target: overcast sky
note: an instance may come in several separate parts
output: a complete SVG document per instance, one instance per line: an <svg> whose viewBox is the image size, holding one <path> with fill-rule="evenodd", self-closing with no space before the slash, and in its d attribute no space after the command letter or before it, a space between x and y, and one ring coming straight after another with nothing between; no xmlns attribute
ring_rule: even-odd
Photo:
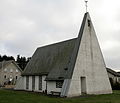
<svg viewBox="0 0 120 103"><path fill-rule="evenodd" d="M0 0L0 54L2 55L7 54L5 55L15 56L19 54L23 56L29 57L33 54L37 47L65 40L72 38L77 37L83 16L85 12L85 7L84 0ZM96 32L105 60L107 66L117 70L119 69L120 71L120 11L120 0L89 0L88 5L89 12L93 22Z"/></svg>

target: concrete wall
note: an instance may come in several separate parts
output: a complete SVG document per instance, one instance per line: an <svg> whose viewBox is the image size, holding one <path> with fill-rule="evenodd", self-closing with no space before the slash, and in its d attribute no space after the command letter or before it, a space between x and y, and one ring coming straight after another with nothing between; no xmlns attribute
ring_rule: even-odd
<svg viewBox="0 0 120 103"><path fill-rule="evenodd" d="M15 87L15 90L23 90L30 91L41 92L45 92L46 88L47 89L47 93L50 94L51 94L51 91L61 92L61 88L56 88L56 82L54 81L47 81L47 84L45 80L46 76L42 76L42 90L39 90L39 76L35 76L35 90L32 90L32 76L29 76L29 89L26 89L26 76L22 76L18 81Z"/></svg>
<svg viewBox="0 0 120 103"><path fill-rule="evenodd" d="M14 89L17 90L26 90L26 76L21 76L17 81Z"/></svg>
<svg viewBox="0 0 120 103"><path fill-rule="evenodd" d="M29 89L26 89L26 76L22 76L17 82L15 88L17 90L25 90L30 91L43 92L46 90L46 81L45 80L46 76L42 76L42 90L39 90L39 83L38 85L39 81L39 76L35 76L35 90L32 90L32 76L29 76Z"/></svg>
<svg viewBox="0 0 120 103"><path fill-rule="evenodd" d="M77 96L81 95L81 77L85 77L86 79L86 94L103 94L112 93L112 91L108 77L107 73L106 68L102 54L98 43L97 37L96 37L94 29L92 23L90 27L88 27L88 23L86 19L86 22L82 39L79 50L75 66L73 73L73 74L70 85L69 90L67 95L68 97ZM89 15L87 18L90 20L90 19Z"/></svg>
<svg viewBox="0 0 120 103"><path fill-rule="evenodd" d="M51 94L51 91L60 92L61 92L61 88L56 88L56 82L54 81L47 81L47 94Z"/></svg>

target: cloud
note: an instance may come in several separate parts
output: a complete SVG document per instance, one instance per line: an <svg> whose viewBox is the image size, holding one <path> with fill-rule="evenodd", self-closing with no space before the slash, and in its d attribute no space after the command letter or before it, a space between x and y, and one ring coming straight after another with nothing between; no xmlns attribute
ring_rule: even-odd
<svg viewBox="0 0 120 103"><path fill-rule="evenodd" d="M32 56L36 48L45 45L61 41L75 37L77 37L80 27L83 16L85 11L84 0L0 0L0 54L6 54L15 56L19 54L26 56ZM119 63L120 57L119 53L120 51L119 47L120 43L120 34L119 36L120 30L120 19L119 21L120 14L118 11L120 10L120 6L119 8L120 2L117 0L113 1L107 0L103 0L95 1L97 0L93 0L88 2L88 9L90 13L93 22L97 35L102 51L104 55L107 66L114 68L120 68L120 64Z"/></svg>

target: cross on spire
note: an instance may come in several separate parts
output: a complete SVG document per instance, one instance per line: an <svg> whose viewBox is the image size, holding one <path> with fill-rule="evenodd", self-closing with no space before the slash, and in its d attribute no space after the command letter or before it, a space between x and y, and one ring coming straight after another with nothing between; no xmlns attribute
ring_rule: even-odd
<svg viewBox="0 0 120 103"><path fill-rule="evenodd" d="M86 11L87 13L88 4L87 6L88 0L85 0Z"/></svg>

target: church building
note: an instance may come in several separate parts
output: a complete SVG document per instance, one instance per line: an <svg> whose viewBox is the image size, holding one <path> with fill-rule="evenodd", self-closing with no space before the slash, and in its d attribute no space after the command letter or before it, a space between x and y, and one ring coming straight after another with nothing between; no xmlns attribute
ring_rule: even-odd
<svg viewBox="0 0 120 103"><path fill-rule="evenodd" d="M27 65L23 73L22 72L22 77L19 79L15 88L17 90L33 91L38 92L43 92L49 94L57 95L58 94L62 97L70 97L79 96L85 94L107 94L112 93L112 91L108 76L106 69L106 67L102 53L99 45L93 25L90 16L88 12L86 12L83 19L79 33L79 34L77 38L72 38L72 39L57 43L37 48L30 61Z"/></svg>

